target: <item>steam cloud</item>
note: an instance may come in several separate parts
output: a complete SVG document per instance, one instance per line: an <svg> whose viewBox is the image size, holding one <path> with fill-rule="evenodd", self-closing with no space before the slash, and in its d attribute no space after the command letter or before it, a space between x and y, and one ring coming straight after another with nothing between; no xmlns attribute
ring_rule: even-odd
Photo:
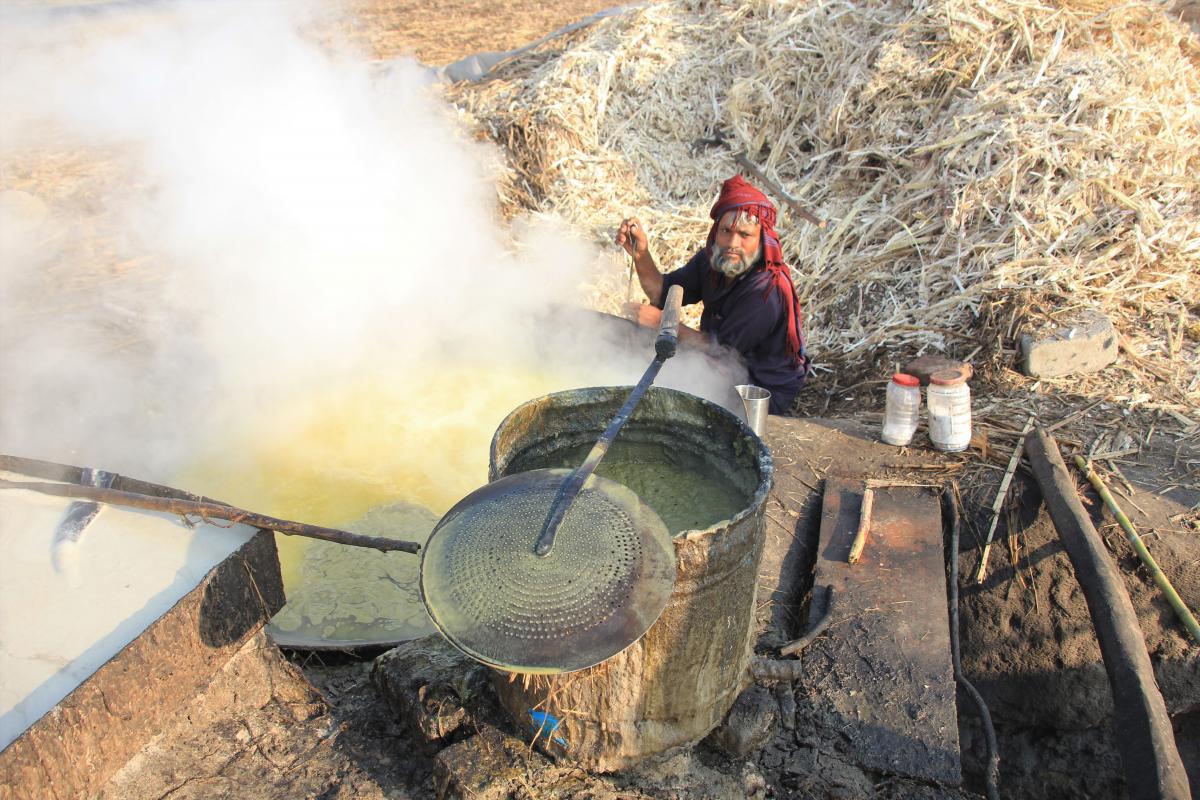
<svg viewBox="0 0 1200 800"><path fill-rule="evenodd" d="M98 467L168 482L196 444L231 426L250 426L281 400L342 379L369 363L392 374L449 362L492 368L534 358L538 334L529 321L549 303L566 301L611 258L551 221L530 218L508 227L497 222L494 183L499 156L466 136L417 63L398 61L381 70L360 55L321 45L301 33L320 20L289 3L125 3L108 12L10 11L0 17L0 189L0 451ZM577 337L578 385L634 382L652 353L597 353L595 341L584 332ZM659 383L688 385L680 366L665 371Z"/></svg>

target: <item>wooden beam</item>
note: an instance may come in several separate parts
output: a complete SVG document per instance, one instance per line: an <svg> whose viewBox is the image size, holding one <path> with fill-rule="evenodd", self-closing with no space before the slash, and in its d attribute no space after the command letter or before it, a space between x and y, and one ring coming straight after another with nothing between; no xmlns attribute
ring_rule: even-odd
<svg viewBox="0 0 1200 800"><path fill-rule="evenodd" d="M1174 740L1170 718L1155 679L1136 614L1120 575L1079 499L1077 490L1052 436L1039 428L1026 437L1026 449L1048 510L1071 561L1086 599L1112 690L1116 731L1130 799L1135 800L1191 800L1188 780Z"/></svg>

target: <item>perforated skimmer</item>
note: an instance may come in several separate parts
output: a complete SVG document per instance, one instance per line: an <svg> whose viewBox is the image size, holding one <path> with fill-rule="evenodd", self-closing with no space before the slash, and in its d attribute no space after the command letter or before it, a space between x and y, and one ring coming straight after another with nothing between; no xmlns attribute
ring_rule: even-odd
<svg viewBox="0 0 1200 800"><path fill-rule="evenodd" d="M538 530L529 520L545 521L570 470L548 469L517 474L488 484L455 506L438 525L423 554L421 588L433 622L452 644L482 662L509 671L555 673L582 669L608 659L639 638L659 616L673 589L676 561L668 530L652 509L629 488L593 474L564 516L552 553L542 558L531 547Z"/></svg>
<svg viewBox="0 0 1200 800"><path fill-rule="evenodd" d="M562 673L590 667L616 655L642 636L660 615L673 590L675 574L674 547L664 522L633 491L619 483L594 475L595 469L665 361L675 354L682 289L673 286L666 299L654 360L579 468L534 470L502 478L474 491L449 511L435 527L422 554L420 593L434 624L451 643L477 660L514 673Z"/></svg>

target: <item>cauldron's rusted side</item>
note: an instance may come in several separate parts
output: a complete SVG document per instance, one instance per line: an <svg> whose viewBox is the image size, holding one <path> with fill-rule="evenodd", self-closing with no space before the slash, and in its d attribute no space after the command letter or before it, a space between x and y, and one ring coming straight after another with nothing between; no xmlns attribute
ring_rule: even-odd
<svg viewBox="0 0 1200 800"><path fill-rule="evenodd" d="M682 533L674 538L677 566L675 588L661 617L641 640L597 667L565 675L523 678L497 672L494 681L503 704L520 725L530 724L530 710L548 711L563 722L554 735L566 742L548 746L592 770L617 770L667 749L698 740L719 723L749 679L757 572L763 544L763 512L774 471L769 451L740 419L712 403L682 392L654 387L646 394L619 438L668 445L673 453L696 459L710 475L722 477L750 500L733 518L706 529ZM494 435L490 457L490 479L545 466L572 466L566 455L594 442L628 395L629 388L605 387L556 393L526 403L509 414Z"/></svg>

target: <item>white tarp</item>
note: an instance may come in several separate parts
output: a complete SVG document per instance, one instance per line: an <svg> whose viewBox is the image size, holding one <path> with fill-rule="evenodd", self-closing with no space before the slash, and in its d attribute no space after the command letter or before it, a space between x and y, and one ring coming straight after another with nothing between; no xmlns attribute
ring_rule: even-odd
<svg viewBox="0 0 1200 800"><path fill-rule="evenodd" d="M227 528L202 523L189 529L178 516L103 505L84 533L71 559L59 570L52 565L51 550L55 533L73 500L7 489L0 494L0 748L6 746L201 582L210 570L252 537L256 530L243 524ZM32 480L27 476L0 471L0 477L15 481Z"/></svg>

